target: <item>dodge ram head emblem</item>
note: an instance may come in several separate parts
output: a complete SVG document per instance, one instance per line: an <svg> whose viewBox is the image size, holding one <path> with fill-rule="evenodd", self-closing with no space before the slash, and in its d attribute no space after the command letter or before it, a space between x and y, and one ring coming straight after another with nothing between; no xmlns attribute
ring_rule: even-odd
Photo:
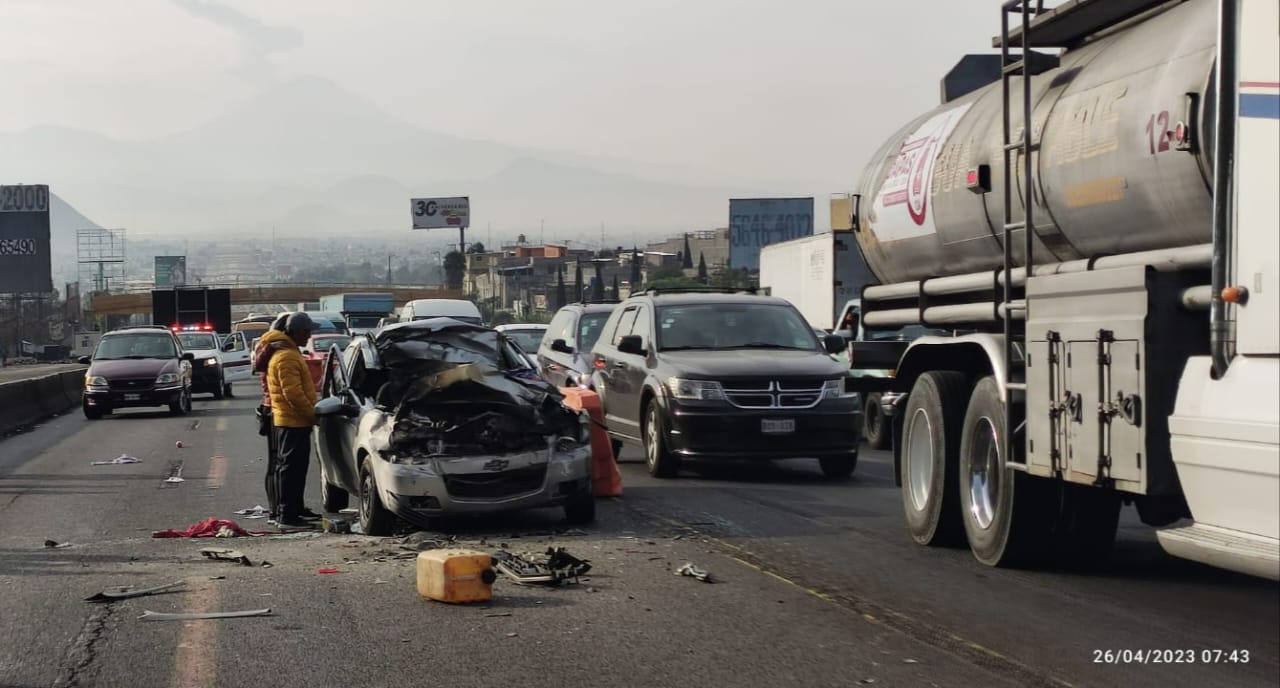
<svg viewBox="0 0 1280 688"><path fill-rule="evenodd" d="M494 472L502 471L508 467L510 462L508 460L500 459L492 459L483 465L483 470Z"/></svg>

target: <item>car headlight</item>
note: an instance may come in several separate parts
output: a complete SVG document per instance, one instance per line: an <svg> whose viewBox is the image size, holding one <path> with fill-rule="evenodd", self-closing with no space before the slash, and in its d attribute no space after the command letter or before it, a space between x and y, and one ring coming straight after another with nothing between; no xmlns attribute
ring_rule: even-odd
<svg viewBox="0 0 1280 688"><path fill-rule="evenodd" d="M178 382L178 377L176 373L161 373L156 379L156 384L160 385L167 384L172 384Z"/></svg>
<svg viewBox="0 0 1280 688"><path fill-rule="evenodd" d="M219 360L215 357L211 357L204 360L204 366L214 366L219 364Z"/></svg>
<svg viewBox="0 0 1280 688"><path fill-rule="evenodd" d="M856 397L858 393L846 390L846 381L843 379L827 380L824 384L822 390L822 399L844 399Z"/></svg>
<svg viewBox="0 0 1280 688"><path fill-rule="evenodd" d="M674 377L667 379L667 389L674 398L682 400L724 400L725 396L723 389L719 382L699 380L692 380Z"/></svg>
<svg viewBox="0 0 1280 688"><path fill-rule="evenodd" d="M86 375L86 386L90 388L107 388L109 384L106 378L101 376L92 376Z"/></svg>

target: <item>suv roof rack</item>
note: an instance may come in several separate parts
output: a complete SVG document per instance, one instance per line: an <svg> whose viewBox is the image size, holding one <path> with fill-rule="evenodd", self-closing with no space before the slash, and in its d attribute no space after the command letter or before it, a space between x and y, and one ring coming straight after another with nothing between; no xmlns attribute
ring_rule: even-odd
<svg viewBox="0 0 1280 688"><path fill-rule="evenodd" d="M746 294L755 295L759 292L754 287L744 288L720 287L672 287L668 288L656 287L648 287L632 295L652 295L650 296L677 294Z"/></svg>
<svg viewBox="0 0 1280 688"><path fill-rule="evenodd" d="M577 302L577 305L586 305L609 304L620 304L622 300L614 298L605 298L603 299L583 299Z"/></svg>

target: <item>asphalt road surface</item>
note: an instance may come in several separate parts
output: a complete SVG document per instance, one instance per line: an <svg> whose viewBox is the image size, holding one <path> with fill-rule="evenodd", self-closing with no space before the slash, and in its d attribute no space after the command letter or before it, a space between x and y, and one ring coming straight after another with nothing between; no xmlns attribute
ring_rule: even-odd
<svg viewBox="0 0 1280 688"><path fill-rule="evenodd" d="M828 484L808 461L769 466L704 466L673 481L652 480L638 463L623 463L625 497L601 502L599 523L582 531L567 529L556 510L457 522L428 537L486 549L538 552L554 544L594 563L587 580L559 589L520 587L500 578L491 603L456 607L424 600L414 591L414 561L392 558L407 551L400 538L330 535L194 540L152 539L151 531L187 526L210 516L234 519L250 530L267 528L233 513L261 503L264 443L254 430L251 384L234 400L199 398L190 417L136 410L95 422L70 413L0 442L0 686L248 686L664 686L1248 686L1275 685L1280 671L1280 586L1166 557L1137 520L1125 522L1113 563L1093 571L997 571L980 567L966 551L915 548L904 533L888 455L867 451L852 481ZM83 598L117 585L150 586L185 580L181 591L96 605ZM143 612L239 611L271 608L270 617L188 621L140 621ZM211 545L244 551L255 566L204 560L198 550ZM718 582L708 584L672 573L686 561L707 569ZM1124 651L1166 651L1153 658L1194 663L1153 663L1126 658ZM90 466L122 454L142 459L135 465ZM320 506L313 467L309 503ZM1106 651L1122 652L1114 663L1096 661Z"/></svg>

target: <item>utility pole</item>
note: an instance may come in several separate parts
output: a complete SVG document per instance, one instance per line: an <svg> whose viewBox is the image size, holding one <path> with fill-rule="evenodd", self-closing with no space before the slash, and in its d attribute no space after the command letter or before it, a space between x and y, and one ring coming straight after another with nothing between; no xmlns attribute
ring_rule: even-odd
<svg viewBox="0 0 1280 688"><path fill-rule="evenodd" d="M540 244L545 246L545 220L540 220Z"/></svg>
<svg viewBox="0 0 1280 688"><path fill-rule="evenodd" d="M387 261L386 282L389 287L392 283L392 254L388 254Z"/></svg>

